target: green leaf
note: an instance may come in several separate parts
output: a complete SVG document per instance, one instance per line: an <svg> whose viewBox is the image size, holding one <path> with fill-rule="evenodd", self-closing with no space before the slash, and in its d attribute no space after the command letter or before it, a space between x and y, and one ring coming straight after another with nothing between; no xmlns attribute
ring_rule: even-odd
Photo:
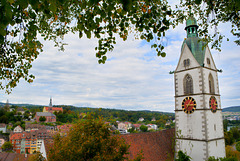
<svg viewBox="0 0 240 161"><path fill-rule="evenodd" d="M161 55L162 57L166 57L166 53L164 52L162 52Z"/></svg>
<svg viewBox="0 0 240 161"><path fill-rule="evenodd" d="M89 31L85 31L85 33L88 39L92 38L91 37L91 32Z"/></svg>
<svg viewBox="0 0 240 161"><path fill-rule="evenodd" d="M82 38L83 34L82 31L79 31L79 38Z"/></svg>
<svg viewBox="0 0 240 161"><path fill-rule="evenodd" d="M1 36L5 36L6 34L6 32L4 28L0 27L0 34Z"/></svg>
<svg viewBox="0 0 240 161"><path fill-rule="evenodd" d="M195 2L197 5L201 4L202 0L195 0Z"/></svg>
<svg viewBox="0 0 240 161"><path fill-rule="evenodd" d="M108 57L104 56L102 58L104 62L108 59L106 58Z"/></svg>

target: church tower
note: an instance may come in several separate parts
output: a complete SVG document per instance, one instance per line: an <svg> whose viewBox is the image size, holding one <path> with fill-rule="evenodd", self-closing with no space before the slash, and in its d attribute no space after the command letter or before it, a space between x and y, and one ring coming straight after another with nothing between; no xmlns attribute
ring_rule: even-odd
<svg viewBox="0 0 240 161"><path fill-rule="evenodd" d="M176 142L175 149L177 153L180 149L181 150L191 157L193 161L202 161L206 160L211 156L218 157L225 157L225 146L222 113L220 98L218 77L217 72L218 72L209 48L198 36L196 19L190 14L189 18L186 22L186 26L187 38L183 41L180 58L176 70L174 71L175 91L175 116L176 122L175 126L176 138Z"/></svg>

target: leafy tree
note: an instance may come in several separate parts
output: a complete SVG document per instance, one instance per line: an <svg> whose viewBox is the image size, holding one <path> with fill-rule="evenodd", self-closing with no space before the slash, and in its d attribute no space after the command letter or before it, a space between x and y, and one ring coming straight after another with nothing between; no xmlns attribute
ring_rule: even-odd
<svg viewBox="0 0 240 161"><path fill-rule="evenodd" d="M11 142L4 142L4 143L1 148L4 150L11 150L13 147Z"/></svg>
<svg viewBox="0 0 240 161"><path fill-rule="evenodd" d="M40 116L39 119L40 122L45 122L46 121L46 117L42 116Z"/></svg>
<svg viewBox="0 0 240 161"><path fill-rule="evenodd" d="M240 152L240 142L237 142L236 145L236 150Z"/></svg>
<svg viewBox="0 0 240 161"><path fill-rule="evenodd" d="M225 147L226 151L226 158L232 158L232 159L236 158L236 159L232 161L235 161L240 160L240 152L236 151L232 146L228 146L228 145Z"/></svg>
<svg viewBox="0 0 240 161"><path fill-rule="evenodd" d="M210 157L209 157L207 161L237 161L239 160L235 157L225 158L227 157L223 158L216 158L212 156Z"/></svg>
<svg viewBox="0 0 240 161"><path fill-rule="evenodd" d="M185 153L183 153L181 150L179 151L178 152L177 160L176 158L175 161L190 161L191 159L192 158Z"/></svg>
<svg viewBox="0 0 240 161"><path fill-rule="evenodd" d="M29 161L46 161L46 160L42 155L40 152L36 152L36 154L30 156L28 160Z"/></svg>
<svg viewBox="0 0 240 161"><path fill-rule="evenodd" d="M226 119L224 119L223 122L224 131L227 131L228 124L228 120Z"/></svg>
<svg viewBox="0 0 240 161"><path fill-rule="evenodd" d="M231 131L227 132L224 132L225 144L228 145L232 145L234 141L233 135Z"/></svg>
<svg viewBox="0 0 240 161"><path fill-rule="evenodd" d="M231 133L232 131L233 137L235 140L239 139L240 135L240 133L238 129L238 127L234 127L230 129Z"/></svg>
<svg viewBox="0 0 240 161"><path fill-rule="evenodd" d="M0 117L0 122L3 123L8 123L8 117L5 115L4 115Z"/></svg>
<svg viewBox="0 0 240 161"><path fill-rule="evenodd" d="M148 131L148 127L144 125L142 125L141 124L140 129L142 132L147 132Z"/></svg>
<svg viewBox="0 0 240 161"><path fill-rule="evenodd" d="M78 121L69 132L67 136L63 137L57 134L54 140L54 145L53 145L49 155L48 160L51 161L80 160L78 161L85 160L92 160L99 161L104 160L106 161L117 160L119 161L128 160L128 155L127 157L129 145L126 144L124 140L118 137L120 135L112 135L109 129L109 125L105 124L102 118L96 119L89 115L84 119ZM142 158L140 154L135 160L139 160Z"/></svg>
<svg viewBox="0 0 240 161"><path fill-rule="evenodd" d="M167 0L148 0L144 1L134 0L110 0L91 0L87 1L69 0L60 1L52 0L51 1L45 0L38 1L30 0L10 0L6 1L1 1L0 8L0 49L2 54L0 59L1 79L0 88L10 92L12 88L16 86L20 79L24 78L27 82L31 83L35 77L28 71L32 67L31 63L35 60L42 51L43 45L38 39L40 36L46 40L52 40L60 50L64 50L63 45L66 45L63 41L64 36L70 32L78 34L81 39L84 34L87 38L96 37L98 40L98 45L96 48L96 55L99 63L105 63L107 58L106 53L113 50L116 43L116 35L126 41L130 32L135 32L135 38L150 42L159 56L165 57L163 41L166 32L170 27L174 27L185 20L187 17L185 10L192 10L199 19L201 29L199 33L208 42L216 40L213 44L214 47L219 48L223 36L217 32L210 36L208 29L213 26L217 26L222 22L230 22L232 25L232 34L239 38L240 36L239 30L240 25L239 20L239 13L240 7L239 0L224 1L208 0L183 0L176 10L172 10ZM239 45L239 39L235 41ZM216 17L214 19L208 20L212 17ZM201 7L204 3L204 9ZM214 16L211 15L213 12Z"/></svg>
<svg viewBox="0 0 240 161"><path fill-rule="evenodd" d="M139 131L135 131L137 130L133 127L129 129L128 128L128 132L133 133L137 133Z"/></svg>

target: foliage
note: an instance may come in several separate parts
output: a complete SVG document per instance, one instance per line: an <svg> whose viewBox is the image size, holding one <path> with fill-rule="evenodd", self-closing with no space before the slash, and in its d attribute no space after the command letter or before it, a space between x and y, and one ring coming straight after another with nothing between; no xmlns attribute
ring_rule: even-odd
<svg viewBox="0 0 240 161"><path fill-rule="evenodd" d="M89 113L93 112L96 114L92 117L98 118L96 117L101 116L106 120L111 122L113 120L117 118L117 120L122 121L127 121L136 123L141 116L142 118L143 116L144 120L142 123L148 124L149 123L156 123L157 125L162 123L162 124L165 128L165 123L170 120L173 120L174 118L174 113L166 113L154 111L146 111L148 110L142 111L128 111L124 110L108 109L98 108L78 107L62 105L58 105L64 108L62 109L68 109L75 112L82 114L85 113ZM154 117L156 120L157 121L151 121Z"/></svg>
<svg viewBox="0 0 240 161"><path fill-rule="evenodd" d="M190 161L191 159L192 158L185 153L183 153L181 150L179 151L178 152L177 160L176 158L175 161Z"/></svg>
<svg viewBox="0 0 240 161"><path fill-rule="evenodd" d="M87 115L85 119L80 120L75 124L74 124L72 129L69 131L67 136L62 137L58 134L54 139L54 145L53 145L48 158L49 161L74 160L106 160L104 161L111 160L116 160L120 161L129 159L127 157L129 145L127 145L123 139L119 138L119 135L111 135L108 124L104 124L103 118L95 119L90 115ZM135 160L140 160L142 155L140 155Z"/></svg>
<svg viewBox="0 0 240 161"><path fill-rule="evenodd" d="M230 129L231 133L232 131L233 137L236 141L240 136L240 133L238 129L238 127L234 127Z"/></svg>
<svg viewBox="0 0 240 161"><path fill-rule="evenodd" d="M78 34L81 39L84 35L89 39L93 37L98 38L98 45L95 49L97 58L99 63L104 63L107 59L106 53L113 50L116 43L117 36L126 41L130 33L134 33L135 39L140 39L151 43L153 48L155 48L158 56L166 57L166 53L163 51L164 47L164 39L166 31L171 27L173 28L186 19L186 10L190 11L192 9L193 13L199 17L200 33L207 42L214 41L212 46L219 49L223 36L217 31L211 36L208 29L218 25L222 22L230 22L232 25L231 33L239 39L240 35L238 30L240 25L239 20L239 12L240 5L238 0L227 1L205 0L182 0L180 5L173 11L169 5L167 0L148 0L144 1L136 0L85 0L81 1L75 0L66 0L62 1L50 0L43 0L39 1L31 0L9 0L0 2L0 45L1 55L0 64L1 76L0 89L5 89L9 93L12 88L16 87L21 78L30 83L32 82L35 77L29 73L32 63L42 51L43 45L39 40L40 36L45 40L52 40L60 50L64 50L63 45L66 45L63 41L64 36L70 32ZM240 44L239 40L236 40L236 44Z"/></svg>
<svg viewBox="0 0 240 161"><path fill-rule="evenodd" d="M4 143L1 148L4 150L11 150L13 147L11 142L4 142Z"/></svg>
<svg viewBox="0 0 240 161"><path fill-rule="evenodd" d="M231 146L227 146L225 147L226 151L226 158L238 158L235 160L240 160L240 152L236 151L238 150L233 150L235 149Z"/></svg>
<svg viewBox="0 0 240 161"><path fill-rule="evenodd" d="M46 161L46 160L42 155L40 152L36 152L36 154L30 156L28 160L29 161Z"/></svg>
<svg viewBox="0 0 240 161"><path fill-rule="evenodd" d="M227 131L228 124L228 120L226 119L223 120L223 125L224 131Z"/></svg>
<svg viewBox="0 0 240 161"><path fill-rule="evenodd" d="M137 130L133 127L129 129L128 128L128 132L133 133L138 133L138 131L135 131Z"/></svg>
<svg viewBox="0 0 240 161"><path fill-rule="evenodd" d="M231 131L227 132L224 132L225 144L227 145L231 145L235 142L234 141L233 135Z"/></svg>
<svg viewBox="0 0 240 161"><path fill-rule="evenodd" d="M21 121L22 117L21 119L21 116L13 116L16 114L13 110L13 112L9 112L2 109L0 109L0 123L4 123L8 124L9 122L14 123L18 121Z"/></svg>
<svg viewBox="0 0 240 161"><path fill-rule="evenodd" d="M140 129L142 132L147 132L148 131L148 127L144 125L142 125L141 124Z"/></svg>
<svg viewBox="0 0 240 161"><path fill-rule="evenodd" d="M224 132L225 144L228 145L232 145L235 141L239 141L240 139L240 133L238 129L238 127L233 127L229 130L231 131L225 132L227 131Z"/></svg>
<svg viewBox="0 0 240 161"><path fill-rule="evenodd" d="M236 150L240 152L240 141L236 143Z"/></svg>
<svg viewBox="0 0 240 161"><path fill-rule="evenodd" d="M39 119L40 122L45 122L46 121L46 117L44 116L40 116Z"/></svg>
<svg viewBox="0 0 240 161"><path fill-rule="evenodd" d="M228 158L224 157L226 158L216 158L212 156L210 157L209 157L207 161L238 161L236 157L232 157Z"/></svg>
<svg viewBox="0 0 240 161"><path fill-rule="evenodd" d="M56 115L57 119L57 121L64 123L70 122L68 123L70 123L74 121L74 119L77 119L78 117L76 113L68 109L64 109L63 112L61 111L53 113Z"/></svg>

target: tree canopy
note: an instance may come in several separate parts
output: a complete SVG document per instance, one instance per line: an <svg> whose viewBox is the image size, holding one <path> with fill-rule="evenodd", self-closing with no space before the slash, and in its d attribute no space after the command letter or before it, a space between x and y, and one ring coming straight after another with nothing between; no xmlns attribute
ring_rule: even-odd
<svg viewBox="0 0 240 161"><path fill-rule="evenodd" d="M13 147L11 142L4 142L4 143L1 148L4 150L12 150Z"/></svg>
<svg viewBox="0 0 240 161"><path fill-rule="evenodd" d="M135 39L145 40L151 43L153 48L155 48L158 56L165 57L163 41L167 30L183 22L187 17L187 12L192 11L198 18L200 29L200 35L208 42L214 41L212 46L219 49L223 37L217 30L211 35L208 29L217 26L222 22L230 22L232 25L232 34L237 37L236 43L239 45L239 28L240 24L239 19L240 4L239 0L224 1L210 0L181 0L181 3L176 8L172 9L167 0L147 0L143 1L139 0L0 0L0 73L0 89L5 90L9 93L13 87L17 86L18 81L22 78L31 83L35 77L28 71L32 67L32 63L38 56L42 52L43 44L40 40L40 36L45 40L51 40L55 42L55 46L62 50L65 44L63 40L64 36L70 32L78 34L80 39L84 35L88 38L94 37L98 39L98 45L95 49L97 58L99 63L104 63L107 59L106 53L113 50L116 43L116 35L126 41L130 33L134 33Z"/></svg>
<svg viewBox="0 0 240 161"><path fill-rule="evenodd" d="M72 129L68 132L67 136L63 136L57 135L54 140L54 144L50 150L50 154L48 156L48 160L51 161L80 160L84 161L86 160L103 161L101 160L108 161L117 160L119 161L128 160L128 153L129 145L125 143L124 139L119 138L118 135L112 135L109 129L109 125L103 122L102 118L97 119L93 119L92 115L87 115L86 118L81 120L74 125ZM143 156L139 155L133 160L141 160Z"/></svg>

